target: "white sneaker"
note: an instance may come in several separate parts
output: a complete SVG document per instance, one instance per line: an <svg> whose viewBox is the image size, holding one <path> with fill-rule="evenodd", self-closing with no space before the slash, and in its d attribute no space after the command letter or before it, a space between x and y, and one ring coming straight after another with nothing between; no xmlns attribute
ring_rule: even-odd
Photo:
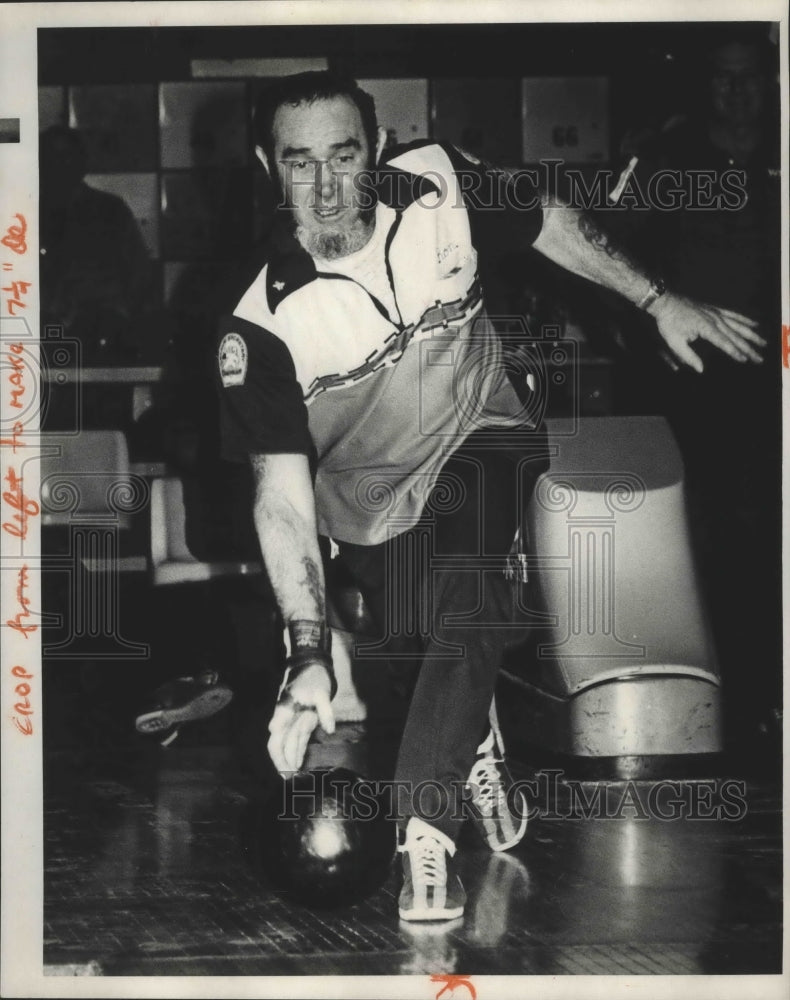
<svg viewBox="0 0 790 1000"><path fill-rule="evenodd" d="M471 812L471 817L479 833L493 851L504 851L518 844L526 832L528 812L528 806L522 790L516 787L504 759L504 748L498 733L492 726L487 737L478 748L477 755L467 780L471 796L468 806Z"/></svg>
<svg viewBox="0 0 790 1000"><path fill-rule="evenodd" d="M399 898L399 916L405 921L450 920L460 917L463 913L466 900L466 895L460 880L454 869L453 860L456 848L452 840L440 831L420 818L412 817L407 824L405 843L397 849L403 856L403 884Z"/></svg>

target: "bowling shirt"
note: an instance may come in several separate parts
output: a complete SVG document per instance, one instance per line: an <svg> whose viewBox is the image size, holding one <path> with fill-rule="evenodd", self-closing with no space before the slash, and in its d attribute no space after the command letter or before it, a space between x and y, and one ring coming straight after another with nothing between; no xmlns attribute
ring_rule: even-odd
<svg viewBox="0 0 790 1000"><path fill-rule="evenodd" d="M302 453L311 457L319 532L336 540L371 546L416 524L442 465L473 430L527 424L529 387L512 383L504 366L500 340L484 308L478 264L480 234L498 226L519 246L529 247L542 229L542 211L537 191L520 183L516 199L507 173L490 169L446 144L417 143L396 155L375 173L376 225L369 245L350 257L328 262L308 254L288 231L275 231L266 262L229 317L222 321L218 354L223 456L230 461L247 461L249 454Z"/></svg>

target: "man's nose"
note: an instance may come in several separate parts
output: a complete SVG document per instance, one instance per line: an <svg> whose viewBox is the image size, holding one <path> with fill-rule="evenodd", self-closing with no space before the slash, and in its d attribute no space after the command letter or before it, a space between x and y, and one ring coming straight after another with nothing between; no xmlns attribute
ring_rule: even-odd
<svg viewBox="0 0 790 1000"><path fill-rule="evenodd" d="M330 162L322 162L317 165L316 189L319 195L324 199L331 197L334 193L337 187L337 179L336 174Z"/></svg>

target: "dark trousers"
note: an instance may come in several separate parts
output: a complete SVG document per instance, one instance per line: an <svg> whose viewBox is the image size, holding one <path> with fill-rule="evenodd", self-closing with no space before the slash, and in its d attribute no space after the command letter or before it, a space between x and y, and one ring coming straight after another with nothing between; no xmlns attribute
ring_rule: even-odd
<svg viewBox="0 0 790 1000"><path fill-rule="evenodd" d="M536 431L526 442L523 430L517 442L509 445L485 432L474 433L445 465L418 524L376 546L340 545L341 562L360 590L382 638L358 647L358 655L420 664L405 724L394 775L401 821L417 814L455 840L462 818L462 791L485 731L498 672L506 646L524 639L526 624L519 623L518 588L504 575L508 555L537 477L548 467L545 437Z"/></svg>

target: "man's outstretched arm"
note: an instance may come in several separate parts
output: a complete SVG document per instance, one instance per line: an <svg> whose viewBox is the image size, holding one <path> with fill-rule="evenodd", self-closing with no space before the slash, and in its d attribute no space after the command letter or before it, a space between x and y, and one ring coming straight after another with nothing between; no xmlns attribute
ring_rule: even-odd
<svg viewBox="0 0 790 1000"><path fill-rule="evenodd" d="M314 497L307 456L300 454L251 455L255 484L254 520L264 561L279 607L290 633L291 647L286 676L270 726L269 754L279 772L293 772L301 767L309 739L318 722L329 732L334 731L334 719L331 707L334 679L328 647L323 566L318 543Z"/></svg>
<svg viewBox="0 0 790 1000"><path fill-rule="evenodd" d="M644 301L651 287L651 280L644 270L610 239L589 216L568 206L552 204L544 206L543 227L534 244L534 248L559 265L576 274L620 294L637 306ZM697 303L667 291L646 308L655 319L659 332L674 354L683 362L701 373L703 369L702 361L690 346L695 339L704 338L737 361L761 362L762 358L757 349L766 346L766 342L755 332L756 323L746 317L728 310Z"/></svg>

